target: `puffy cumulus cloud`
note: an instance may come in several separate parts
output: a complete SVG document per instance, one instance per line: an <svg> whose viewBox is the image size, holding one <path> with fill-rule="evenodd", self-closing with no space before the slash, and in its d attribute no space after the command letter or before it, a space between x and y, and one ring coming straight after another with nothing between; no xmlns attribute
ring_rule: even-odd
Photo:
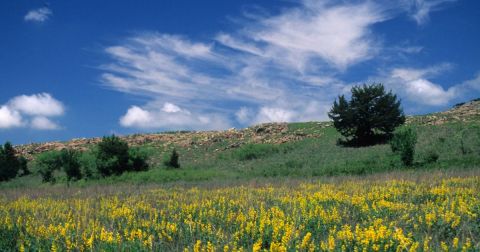
<svg viewBox="0 0 480 252"><path fill-rule="evenodd" d="M6 104L1 106L0 111L0 128L30 127L31 128L41 130L51 130L58 129L61 127L54 122L48 117L56 117L64 114L65 109L63 104L47 93L42 93L38 94L17 96L9 100Z"/></svg>
<svg viewBox="0 0 480 252"><path fill-rule="evenodd" d="M182 109L176 105L171 103L166 102L162 108L162 111L169 113L176 113L182 111Z"/></svg>
<svg viewBox="0 0 480 252"><path fill-rule="evenodd" d="M476 88L479 82L477 76L476 78L459 83L455 83L446 88L439 84L434 82L433 79L446 73L452 69L452 64L445 63L423 68L396 68L392 69L385 74L370 79L379 81L385 84L387 87L392 89L404 99L414 104L432 106L441 106L446 105L456 99L466 99L469 93L474 93L480 91Z"/></svg>
<svg viewBox="0 0 480 252"><path fill-rule="evenodd" d="M218 114L209 114L193 113L187 110L183 109L172 103L164 103L163 108L159 110L154 108L142 108L137 106L133 106L128 109L127 113L120 118L120 124L125 127L132 127L146 129L158 128L173 129L191 129L216 130L225 129L231 127L229 120Z"/></svg>
<svg viewBox="0 0 480 252"><path fill-rule="evenodd" d="M44 130L55 130L61 128L57 124L46 117L42 116L35 116L31 121L31 126L33 129Z"/></svg>
<svg viewBox="0 0 480 252"><path fill-rule="evenodd" d="M437 76L442 71L450 68L450 64L442 64L437 66L422 69L402 68L393 69L391 73L392 82L396 84L399 91L405 94L406 97L411 100L428 105L445 105L456 96L455 88L451 88L446 90L440 85L436 84L426 78Z"/></svg>
<svg viewBox="0 0 480 252"><path fill-rule="evenodd" d="M250 107L242 107L234 113L237 121L246 124L254 124L272 122L295 122L308 121L327 120L327 114L331 107L331 102L321 102L308 100L306 101L302 101L298 99L293 99L290 101L280 101L263 106L257 109Z"/></svg>
<svg viewBox="0 0 480 252"><path fill-rule="evenodd" d="M149 111L143 109L137 106L133 106L128 109L126 114L120 118L120 124L125 127L136 127L143 128L151 126L152 121L152 117Z"/></svg>
<svg viewBox="0 0 480 252"><path fill-rule="evenodd" d="M455 89L451 88L446 90L439 85L431 82L425 79L419 79L405 82L406 88L406 92L410 99L414 99L428 105L445 105L456 96Z"/></svg>
<svg viewBox="0 0 480 252"><path fill-rule="evenodd" d="M22 117L18 111L12 110L7 106L1 106L0 109L0 128L7 128L20 127L24 125L23 120L22 122Z"/></svg>
<svg viewBox="0 0 480 252"><path fill-rule="evenodd" d="M38 94L28 95L23 95L15 97L7 104L13 109L29 115L54 116L58 116L64 114L64 108L63 104L59 101L53 98L50 94L46 93L42 93Z"/></svg>
<svg viewBox="0 0 480 252"><path fill-rule="evenodd" d="M46 7L42 7L37 9L31 10L24 16L24 20L26 21L33 22L37 22L41 23L47 21L52 14L52 10Z"/></svg>

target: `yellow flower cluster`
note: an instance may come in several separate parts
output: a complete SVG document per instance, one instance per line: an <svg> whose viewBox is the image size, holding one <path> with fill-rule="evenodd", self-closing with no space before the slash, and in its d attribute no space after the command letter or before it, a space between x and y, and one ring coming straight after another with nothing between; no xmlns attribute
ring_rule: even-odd
<svg viewBox="0 0 480 252"><path fill-rule="evenodd" d="M145 187L127 192L106 193L91 192L91 188L80 189L78 193L42 194L42 189L32 195L12 196L0 196L0 248L7 250L28 251L223 251L429 251L433 250L456 251L480 251L480 177L442 179L438 182L388 181L360 181L354 180L337 183L304 183L276 184L260 187L237 186L210 188L206 187L186 188Z"/></svg>

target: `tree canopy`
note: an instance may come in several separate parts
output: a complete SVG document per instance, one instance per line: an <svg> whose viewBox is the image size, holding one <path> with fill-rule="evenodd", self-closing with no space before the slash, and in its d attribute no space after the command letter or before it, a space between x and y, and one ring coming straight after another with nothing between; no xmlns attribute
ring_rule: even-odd
<svg viewBox="0 0 480 252"><path fill-rule="evenodd" d="M347 139L346 143L361 146L374 144L391 136L396 127L397 127L405 122L405 117L402 110L400 100L390 90L387 94L383 85L375 83L370 85L354 86L351 90L351 98L348 102L344 95L339 96L334 102L332 107L328 115L333 121L335 128Z"/></svg>

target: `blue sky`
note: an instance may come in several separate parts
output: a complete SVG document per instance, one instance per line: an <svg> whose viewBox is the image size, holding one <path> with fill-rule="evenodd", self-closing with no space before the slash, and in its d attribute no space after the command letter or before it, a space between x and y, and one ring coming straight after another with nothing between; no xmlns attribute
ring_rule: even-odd
<svg viewBox="0 0 480 252"><path fill-rule="evenodd" d="M338 94L348 94L351 87L363 83L380 82L400 96L406 114L419 114L443 110L458 102L480 97L480 2L471 0L396 0L374 1L350 0L250 1L53 1L49 2L16 0L0 2L0 86L0 142L10 140L15 144L117 134L187 129L202 130L237 128L263 122L327 120L327 111Z"/></svg>

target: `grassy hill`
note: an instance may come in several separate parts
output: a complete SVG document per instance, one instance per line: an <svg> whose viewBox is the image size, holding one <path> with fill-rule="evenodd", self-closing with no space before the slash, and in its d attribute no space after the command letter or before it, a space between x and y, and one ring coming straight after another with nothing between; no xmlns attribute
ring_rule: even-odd
<svg viewBox="0 0 480 252"><path fill-rule="evenodd" d="M144 172L126 173L122 175L103 179L75 182L79 185L125 182L138 183L159 183L177 181L198 181L209 180L226 181L271 177L294 177L299 178L321 176L366 174L406 169L400 162L398 155L392 153L388 144L359 148L344 147L336 144L341 136L329 122L305 122L303 123L274 123L257 125L244 129L232 129L224 131L190 132L190 131L149 134L139 134L121 137L132 146L138 146L149 153L150 170ZM408 169L469 169L478 168L480 161L480 101L474 100L454 107L447 111L421 116L408 117L406 127L412 127L418 134L414 166ZM88 152L101 138L92 139L76 139L66 142L55 142L17 146L18 152L32 159L40 153L50 150L59 150L65 148L71 148ZM41 185L41 178L36 174L34 162L30 162L30 168L34 174L4 183L0 186L7 187ZM163 161L174 147L180 153L181 169L167 169ZM67 180L58 174L60 185ZM438 156L438 160L434 160L433 156Z"/></svg>

